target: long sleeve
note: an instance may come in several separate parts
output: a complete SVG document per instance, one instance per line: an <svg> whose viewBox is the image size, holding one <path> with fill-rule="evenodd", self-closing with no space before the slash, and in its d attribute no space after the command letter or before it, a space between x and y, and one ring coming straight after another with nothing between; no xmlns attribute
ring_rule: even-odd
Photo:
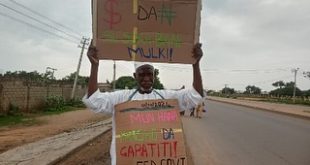
<svg viewBox="0 0 310 165"><path fill-rule="evenodd" d="M126 101L131 93L134 91L132 90L124 90L113 92L101 92L98 90L92 94L92 95L87 98L87 94L84 96L82 100L86 106L92 110L93 112L100 113L105 113L112 114L114 111L114 107L115 105Z"/></svg>
<svg viewBox="0 0 310 165"><path fill-rule="evenodd" d="M158 92L164 96L166 100L167 99L177 99L179 103L180 111L185 110L189 108L195 107L202 99L201 95L192 87L188 89L176 90L159 90Z"/></svg>

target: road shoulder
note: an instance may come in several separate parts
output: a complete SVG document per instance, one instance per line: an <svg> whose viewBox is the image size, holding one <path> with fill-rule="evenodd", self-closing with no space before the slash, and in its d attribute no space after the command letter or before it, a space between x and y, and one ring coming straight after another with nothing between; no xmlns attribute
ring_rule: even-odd
<svg viewBox="0 0 310 165"><path fill-rule="evenodd" d="M208 96L207 99L211 100L216 101L233 104L238 105L255 108L263 110L271 111L272 112L284 114L307 119L310 119L310 106L295 105L283 104L274 103L255 101L247 100L235 99L218 97Z"/></svg>

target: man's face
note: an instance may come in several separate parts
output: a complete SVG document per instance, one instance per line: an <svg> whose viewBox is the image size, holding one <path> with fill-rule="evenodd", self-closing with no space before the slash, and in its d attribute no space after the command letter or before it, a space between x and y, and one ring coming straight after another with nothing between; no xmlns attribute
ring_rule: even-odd
<svg viewBox="0 0 310 165"><path fill-rule="evenodd" d="M152 88L154 81L154 70L153 66L147 64L139 67L134 74L134 76L136 80L141 91L145 91L147 92L152 90Z"/></svg>

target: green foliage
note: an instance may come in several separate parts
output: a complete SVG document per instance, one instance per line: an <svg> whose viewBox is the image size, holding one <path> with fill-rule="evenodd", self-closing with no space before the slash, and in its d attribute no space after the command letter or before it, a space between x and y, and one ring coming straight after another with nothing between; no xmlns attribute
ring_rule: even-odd
<svg viewBox="0 0 310 165"><path fill-rule="evenodd" d="M85 108L85 106L83 102L81 101L83 100L77 99L70 99L68 102L67 100L65 104L67 105L65 106L69 106L79 108Z"/></svg>
<svg viewBox="0 0 310 165"><path fill-rule="evenodd" d="M295 83L293 82L289 82L285 83L285 84L283 88L279 88L271 91L270 92L271 95L284 96L293 96L294 86ZM296 88L296 96L300 96L302 95L302 91L297 87Z"/></svg>
<svg viewBox="0 0 310 165"><path fill-rule="evenodd" d="M21 116L0 116L0 126L14 125L22 122L23 117Z"/></svg>
<svg viewBox="0 0 310 165"><path fill-rule="evenodd" d="M15 125L19 124L26 125L31 125L39 123L41 121L36 120L32 117L30 116L26 116L20 112L20 108L14 104L10 102L9 107L7 114L0 114L0 127L5 126Z"/></svg>
<svg viewBox="0 0 310 165"><path fill-rule="evenodd" d="M0 127L12 125L22 124L23 125L27 125L27 126L41 123L41 121L37 120L33 117L28 117L21 115L17 115L19 116L0 116Z"/></svg>
<svg viewBox="0 0 310 165"><path fill-rule="evenodd" d="M29 81L31 80L33 82L43 82L45 79L45 75L43 74L38 73L40 72L34 71L30 72L22 71L18 71L12 72L8 71L2 76L7 77L19 78L24 79Z"/></svg>
<svg viewBox="0 0 310 165"><path fill-rule="evenodd" d="M61 96L48 96L45 101L45 111L64 111L65 109L65 102L63 97Z"/></svg>
<svg viewBox="0 0 310 165"><path fill-rule="evenodd" d="M234 89L235 88L224 87L222 90L222 94L232 94L236 93Z"/></svg>
<svg viewBox="0 0 310 165"><path fill-rule="evenodd" d="M20 110L18 106L12 103L9 103L9 107L8 110L7 115L14 116L16 116L20 115Z"/></svg>
<svg viewBox="0 0 310 165"><path fill-rule="evenodd" d="M295 83L291 81L292 82L289 82L285 83L285 87L294 87Z"/></svg>
<svg viewBox="0 0 310 165"><path fill-rule="evenodd" d="M294 87L285 87L281 89L272 90L270 93L271 95L286 96L293 96L293 93ZM296 86L296 94L294 95L298 96L302 96L302 91L298 88Z"/></svg>
<svg viewBox="0 0 310 165"><path fill-rule="evenodd" d="M214 90L207 90L207 95L214 95L212 94L218 93Z"/></svg>
<svg viewBox="0 0 310 165"><path fill-rule="evenodd" d="M155 80L153 86L154 89L164 89L164 87L162 83L160 83L160 81L156 79Z"/></svg>
<svg viewBox="0 0 310 165"><path fill-rule="evenodd" d="M164 89L164 87L162 83L161 84L160 80L158 76L159 74L159 70L157 69L154 70L155 74L155 77L153 87L155 89Z"/></svg>
<svg viewBox="0 0 310 165"><path fill-rule="evenodd" d="M261 94L261 89L260 88L253 85L254 86L249 85L246 87L246 91L243 93L248 94Z"/></svg>
<svg viewBox="0 0 310 165"><path fill-rule="evenodd" d="M51 112L50 114L66 112L67 111L75 110L77 108L85 108L85 106L81 100L77 99L72 99L67 101L66 102L62 96L50 96L46 98L45 102L45 106L44 111L47 112Z"/></svg>
<svg viewBox="0 0 310 165"><path fill-rule="evenodd" d="M43 113L39 112L38 114L27 114L21 113L20 108L14 104L12 103L9 104L9 109L7 113L8 114L0 114L0 127L3 126L14 125L18 124L27 125L41 124L41 121L35 119L35 116L40 115L50 115L57 114L69 111L75 110L78 108L85 108L85 106L82 102L81 100L73 99L66 102L65 101L63 97L59 96L50 96L46 98L44 111Z"/></svg>
<svg viewBox="0 0 310 165"><path fill-rule="evenodd" d="M7 77L18 78L33 82L46 82L44 83L58 82L62 81L63 82L73 83L75 79L75 76L76 72L72 73L67 76L66 76L61 80L56 80L53 74L54 74L52 71L48 71L47 69L46 73L40 73L36 71L29 72L23 71L14 71L16 72L7 71L3 76L3 77ZM77 84L82 85L87 85L88 81L89 81L89 77L85 76L78 76L78 79Z"/></svg>
<svg viewBox="0 0 310 165"><path fill-rule="evenodd" d="M295 103L294 100L293 101L292 97L289 97L288 96L284 97L280 97L272 98L267 98L260 101L264 101L276 103L291 104L297 104L310 106L310 101L305 99L302 99L298 97L295 99Z"/></svg>
<svg viewBox="0 0 310 165"><path fill-rule="evenodd" d="M76 74L76 72L75 72L73 73L72 73L66 76L61 80L65 82L71 83L73 84L75 80ZM89 77L87 76L81 76L79 75L78 77L77 84L82 85L87 85L89 81Z"/></svg>
<svg viewBox="0 0 310 165"><path fill-rule="evenodd" d="M271 85L275 87L280 87L280 90L284 85L285 87L285 83L281 80L276 82L275 82Z"/></svg>
<svg viewBox="0 0 310 165"><path fill-rule="evenodd" d="M115 85L116 89L126 89L124 88L132 89L136 87L137 85L137 83L135 79L131 76L123 76L121 77L116 80L116 84Z"/></svg>
<svg viewBox="0 0 310 165"><path fill-rule="evenodd" d="M127 87L128 89L132 89L136 87L137 87L137 83L135 79L133 78L135 77L129 76L123 76L121 77L116 80L116 84L115 85L116 89L125 89ZM159 70L157 69L154 70L155 76L153 87L155 89L164 89L164 87L162 83L161 84L160 80L158 76L159 74Z"/></svg>
<svg viewBox="0 0 310 165"><path fill-rule="evenodd" d="M308 72L303 72L305 78L309 78L310 80L310 71L306 71Z"/></svg>
<svg viewBox="0 0 310 165"><path fill-rule="evenodd" d="M310 89L306 91L303 91L303 96L308 96L309 98L310 94Z"/></svg>

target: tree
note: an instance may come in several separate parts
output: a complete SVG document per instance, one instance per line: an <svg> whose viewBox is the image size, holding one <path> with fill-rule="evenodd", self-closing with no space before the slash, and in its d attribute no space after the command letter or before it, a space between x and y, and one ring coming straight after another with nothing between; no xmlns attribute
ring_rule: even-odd
<svg viewBox="0 0 310 165"><path fill-rule="evenodd" d="M295 83L293 82L289 82L285 83L285 84L284 88L280 89L282 88L276 89L270 92L270 94L275 95L291 96L293 96L294 86ZM302 91L297 87L296 88L296 96L300 96L302 95Z"/></svg>
<svg viewBox="0 0 310 165"><path fill-rule="evenodd" d="M116 84L115 85L116 89L126 89L124 88L132 89L136 87L137 85L137 84L135 80L132 76L124 76L120 77L116 80Z"/></svg>
<svg viewBox="0 0 310 165"><path fill-rule="evenodd" d="M207 90L207 95L213 96L211 95L217 95L218 97L219 93L220 92L216 92L215 90Z"/></svg>
<svg viewBox="0 0 310 165"><path fill-rule="evenodd" d="M154 70L155 74L155 78L154 81L153 88L158 89L164 89L164 87L162 83L161 84L160 80L158 76L159 74L159 70L157 69Z"/></svg>
<svg viewBox="0 0 310 165"><path fill-rule="evenodd" d="M280 87L279 90L277 89L270 92L270 94L279 96L281 92L280 92L283 86L285 86L285 83L281 80L279 81L277 81L272 84L272 86L277 87L275 88Z"/></svg>
<svg viewBox="0 0 310 165"><path fill-rule="evenodd" d="M281 80L276 82L275 82L271 85L275 87L280 87L280 90L284 85L285 87L285 83Z"/></svg>
<svg viewBox="0 0 310 165"><path fill-rule="evenodd" d="M115 83L116 89L125 89L127 87L129 89L135 88L137 85L137 84L135 80L132 76L123 76L121 77L116 80L116 85ZM163 85L160 81L159 76L158 78L159 72L159 70L157 69L154 70L155 75L153 87L155 89L164 89L164 86Z"/></svg>
<svg viewBox="0 0 310 165"><path fill-rule="evenodd" d="M310 96L310 89L306 91L303 91L303 96Z"/></svg>
<svg viewBox="0 0 310 165"><path fill-rule="evenodd" d="M44 79L46 79L47 81L47 79L51 80L55 79L54 74L53 76L53 72L48 70L48 72L47 70L45 74L44 75Z"/></svg>
<svg viewBox="0 0 310 165"><path fill-rule="evenodd" d="M296 84L292 81L290 82L285 83L285 88L292 87L296 86L294 85Z"/></svg>
<svg viewBox="0 0 310 165"><path fill-rule="evenodd" d="M306 71L308 72L303 72L305 78L309 78L310 80L310 71Z"/></svg>
<svg viewBox="0 0 310 165"><path fill-rule="evenodd" d="M246 87L246 91L243 93L248 94L261 94L261 89L260 88L253 85L254 86L249 85Z"/></svg>
<svg viewBox="0 0 310 165"><path fill-rule="evenodd" d="M68 75L63 78L62 77L62 81L69 83L72 83L73 84L75 80L76 72L74 72ZM77 84L81 85L85 85L88 84L89 78L88 76L81 76L79 75L78 77Z"/></svg>
<svg viewBox="0 0 310 165"><path fill-rule="evenodd" d="M2 76L7 77L19 78L21 79L34 82L43 82L44 80L44 74L40 74L39 72L35 71L30 72L24 71L16 71L14 72L8 71Z"/></svg>
<svg viewBox="0 0 310 165"><path fill-rule="evenodd" d="M234 88L224 87L222 90L222 94L234 94L235 92Z"/></svg>

